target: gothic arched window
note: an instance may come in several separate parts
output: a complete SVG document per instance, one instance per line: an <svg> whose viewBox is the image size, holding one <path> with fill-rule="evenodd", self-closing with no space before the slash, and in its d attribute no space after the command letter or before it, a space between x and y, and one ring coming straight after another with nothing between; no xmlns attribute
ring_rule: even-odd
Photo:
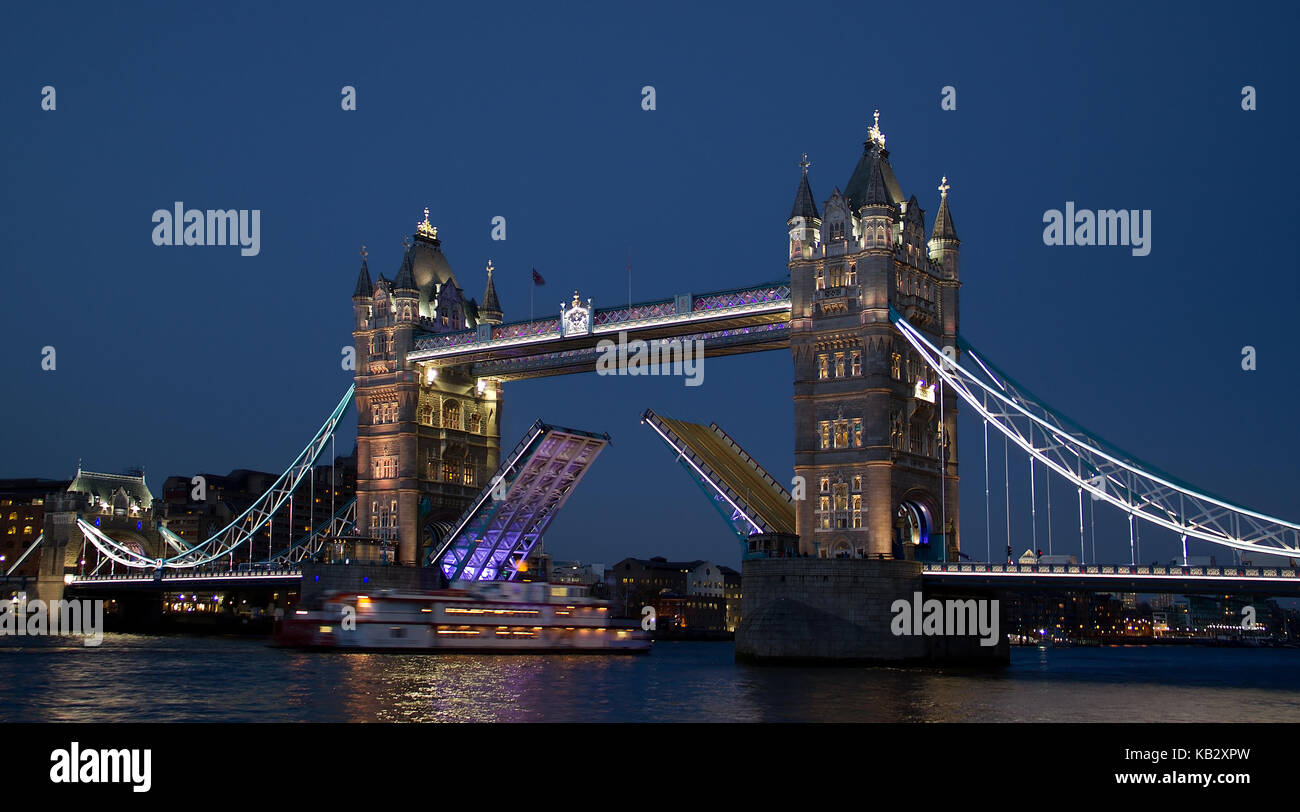
<svg viewBox="0 0 1300 812"><path fill-rule="evenodd" d="M457 430L461 429L461 409L460 405L457 401L448 399L444 404L443 409L443 418L442 423L443 427Z"/></svg>

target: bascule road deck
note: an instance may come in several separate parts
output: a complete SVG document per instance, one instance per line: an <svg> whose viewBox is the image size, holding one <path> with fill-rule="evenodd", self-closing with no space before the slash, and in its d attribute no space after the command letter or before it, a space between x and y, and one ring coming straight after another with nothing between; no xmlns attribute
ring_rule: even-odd
<svg viewBox="0 0 1300 812"><path fill-rule="evenodd" d="M684 465L706 489L714 492L715 497L730 503L729 507L742 514L748 525L744 535L757 531L791 534L795 533L795 510L790 494L716 424L709 426L668 418L648 410L643 417L678 455Z"/></svg>

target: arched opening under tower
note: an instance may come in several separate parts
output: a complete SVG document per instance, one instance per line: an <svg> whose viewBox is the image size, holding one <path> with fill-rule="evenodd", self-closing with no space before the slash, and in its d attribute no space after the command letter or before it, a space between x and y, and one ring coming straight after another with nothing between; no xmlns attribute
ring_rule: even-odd
<svg viewBox="0 0 1300 812"><path fill-rule="evenodd" d="M893 554L895 559L922 561L943 561L944 555L941 543L932 543L935 524L930 500L923 495L912 493L901 500L895 512Z"/></svg>
<svg viewBox="0 0 1300 812"><path fill-rule="evenodd" d="M419 561L422 566L429 567L435 566L434 557L441 547L442 543L454 529L454 519L439 518L435 515L430 515L423 524Z"/></svg>

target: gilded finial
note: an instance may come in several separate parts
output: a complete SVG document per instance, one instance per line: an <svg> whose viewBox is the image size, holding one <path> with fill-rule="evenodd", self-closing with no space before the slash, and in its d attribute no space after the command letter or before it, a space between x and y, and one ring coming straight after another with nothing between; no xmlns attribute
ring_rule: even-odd
<svg viewBox="0 0 1300 812"><path fill-rule="evenodd" d="M417 233L435 240L437 236L437 228L431 224L429 220L429 209L425 206L423 221L417 224Z"/></svg>
<svg viewBox="0 0 1300 812"><path fill-rule="evenodd" d="M877 143L880 147L884 147L886 138L879 127L879 109L874 111L874 123L869 129L869 139Z"/></svg>
<svg viewBox="0 0 1300 812"><path fill-rule="evenodd" d="M947 182L946 176L942 176L941 183L938 189L941 193L941 200L946 199L948 191L950 187Z"/></svg>
<svg viewBox="0 0 1300 812"><path fill-rule="evenodd" d="M368 254L365 243L361 247L360 254L364 262L368 256Z"/></svg>
<svg viewBox="0 0 1300 812"><path fill-rule="evenodd" d="M799 164L801 168L804 175L806 176L808 169L811 165L811 163L808 159L807 153L806 152L802 154L802 159Z"/></svg>
<svg viewBox="0 0 1300 812"><path fill-rule="evenodd" d="M490 258L487 263L486 270L490 279L494 270L493 262Z"/></svg>

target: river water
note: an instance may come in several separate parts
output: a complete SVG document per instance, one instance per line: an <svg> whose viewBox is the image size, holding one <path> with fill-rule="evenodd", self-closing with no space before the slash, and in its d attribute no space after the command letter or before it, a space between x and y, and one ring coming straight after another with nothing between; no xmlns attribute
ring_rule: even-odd
<svg viewBox="0 0 1300 812"><path fill-rule="evenodd" d="M7 721L322 721L695 722L748 721L993 721L1300 721L1300 650L1184 647L1013 648L1010 667L992 672L950 668L812 668L743 666L733 662L731 643L661 642L646 656L343 654L270 649L261 639L181 636L106 635L100 647L85 647L72 638L6 638L0 641L0 719Z"/></svg>

